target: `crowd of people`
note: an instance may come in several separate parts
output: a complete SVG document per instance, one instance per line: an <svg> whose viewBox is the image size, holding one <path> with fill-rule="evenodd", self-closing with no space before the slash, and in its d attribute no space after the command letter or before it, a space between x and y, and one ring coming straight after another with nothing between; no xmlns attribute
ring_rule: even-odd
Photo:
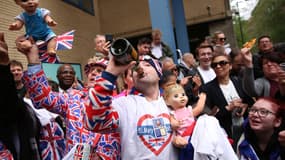
<svg viewBox="0 0 285 160"><path fill-rule="evenodd" d="M47 160L72 159L103 159L107 160L128 159L167 159L171 160L196 159L265 159L276 160L285 158L285 70L279 65L285 62L284 42L274 45L269 35L262 36L256 41L259 52L255 54L251 53L251 48L231 49L226 43L226 35L218 30L213 36L213 41L205 40L196 48L195 53L184 53L179 64L175 63L172 58L173 54L167 45L162 42L162 33L158 30L153 30L151 38L145 37L140 39L136 47L139 58L128 64L117 64L115 59L110 52L111 42L106 40L105 35L97 34L94 40L96 54L89 59L84 67L86 79L84 83L76 78L74 68L69 64L62 64L58 69L56 75L58 83L47 78L41 65L37 44L29 38L20 35L16 42L17 50L26 57L28 64L26 72L21 62L9 59L8 47L4 38L4 34L0 32L0 51L1 97L0 146L0 159L43 159Z"/></svg>

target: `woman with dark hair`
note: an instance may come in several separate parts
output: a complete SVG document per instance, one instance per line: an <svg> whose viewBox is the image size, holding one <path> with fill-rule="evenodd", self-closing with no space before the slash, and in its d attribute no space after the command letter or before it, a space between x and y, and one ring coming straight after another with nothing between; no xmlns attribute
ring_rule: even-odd
<svg viewBox="0 0 285 160"><path fill-rule="evenodd" d="M266 97L279 98L283 97L284 99L285 91L285 71L283 71L279 65L282 61L282 60L277 52L271 52L270 54L266 54L262 55L261 59L262 69L264 73L264 76L255 80L254 79L252 56L249 49L244 47L241 51L245 65L244 75L248 75L243 77L243 86L245 90L250 96L255 97Z"/></svg>
<svg viewBox="0 0 285 160"><path fill-rule="evenodd" d="M243 118L247 106L252 104L253 102L252 98L246 95L242 88L241 81L235 78L230 77L230 70L232 69L232 65L231 60L229 56L225 54L221 54L219 55L215 55L212 60L211 66L216 74L216 78L202 86L201 90L207 94L207 98L206 102L207 106L211 109L218 109L215 115L221 125L228 135L229 138L233 138L235 145L241 134L241 127L244 117Z"/></svg>

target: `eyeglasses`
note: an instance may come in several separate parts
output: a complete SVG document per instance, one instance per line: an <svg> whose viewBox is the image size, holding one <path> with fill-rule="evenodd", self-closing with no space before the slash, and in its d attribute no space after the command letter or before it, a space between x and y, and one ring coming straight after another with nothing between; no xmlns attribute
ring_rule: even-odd
<svg viewBox="0 0 285 160"><path fill-rule="evenodd" d="M276 113L269 111L265 109L260 109L250 108L248 112L250 116L251 115L254 115L252 114L259 113L257 114L261 117L265 117L269 115L270 114L271 114L275 115Z"/></svg>
<svg viewBox="0 0 285 160"><path fill-rule="evenodd" d="M217 62L212 62L211 65L212 68L215 68L219 65L222 67L226 65L226 64L230 64L229 63L228 61L221 60L223 61Z"/></svg>
<svg viewBox="0 0 285 160"><path fill-rule="evenodd" d="M226 37L224 38L219 38L220 41L226 41Z"/></svg>

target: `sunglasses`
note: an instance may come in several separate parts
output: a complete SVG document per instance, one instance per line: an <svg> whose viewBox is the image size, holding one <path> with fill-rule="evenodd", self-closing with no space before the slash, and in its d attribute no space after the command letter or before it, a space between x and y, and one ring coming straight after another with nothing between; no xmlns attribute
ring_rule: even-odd
<svg viewBox="0 0 285 160"><path fill-rule="evenodd" d="M220 41L226 41L226 38L219 38Z"/></svg>
<svg viewBox="0 0 285 160"><path fill-rule="evenodd" d="M222 67L230 63L227 61L221 60L223 61L217 62L212 62L211 65L212 68L216 68L218 65Z"/></svg>

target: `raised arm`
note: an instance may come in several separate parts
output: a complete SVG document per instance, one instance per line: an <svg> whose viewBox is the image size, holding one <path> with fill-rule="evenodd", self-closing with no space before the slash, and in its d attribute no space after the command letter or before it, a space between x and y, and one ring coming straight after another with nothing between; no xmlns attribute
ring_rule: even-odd
<svg viewBox="0 0 285 160"><path fill-rule="evenodd" d="M50 15L51 13L48 9L42 8L41 7L42 15L42 16L45 21L48 25L49 26L53 27L57 25L57 24Z"/></svg>
<svg viewBox="0 0 285 160"><path fill-rule="evenodd" d="M116 66L112 57L106 69L107 70L102 73L102 76L97 78L94 88L89 89L89 102L87 106L86 105L86 110L85 123L88 129L98 132L99 131L104 131L108 130L109 131L118 128L119 121L119 117L118 112L114 110L112 102L112 94L115 87L115 85L116 77L122 73L130 67L133 63L130 64L125 66Z"/></svg>
<svg viewBox="0 0 285 160"><path fill-rule="evenodd" d="M49 26L53 27L57 25L57 22L56 22L52 19L50 15L47 15L44 17L45 21L48 25Z"/></svg>
<svg viewBox="0 0 285 160"><path fill-rule="evenodd" d="M253 56L249 49L247 48L242 48L241 51L241 55L242 55L245 66L246 67L244 71L244 75L242 81L243 82L242 84L245 91L248 95L252 97L256 97L258 94L256 93L254 75L253 66L252 59L253 61Z"/></svg>
<svg viewBox="0 0 285 160"><path fill-rule="evenodd" d="M28 70L24 75L24 83L27 89L31 99L33 103L36 108L44 107L49 110L55 113L62 114L60 115L65 116L68 105L67 106L68 100L68 95L60 94L62 93L53 92L52 93L51 88L48 84L48 81L41 67L41 64L39 58L38 49L36 45L31 43L31 41L24 39L26 38L21 37L16 40L17 49L25 55L26 55L28 62Z"/></svg>
<svg viewBox="0 0 285 160"><path fill-rule="evenodd" d="M13 30L12 31L16 30L20 30L23 26L24 25L23 21L22 21L18 19L16 19L16 21L9 25L9 30Z"/></svg>
<svg viewBox="0 0 285 160"><path fill-rule="evenodd" d="M204 93L200 93L199 95L199 99L195 108L193 108L192 113L193 111L193 116L196 117L201 114L204 109L205 104L206 100L206 94Z"/></svg>

